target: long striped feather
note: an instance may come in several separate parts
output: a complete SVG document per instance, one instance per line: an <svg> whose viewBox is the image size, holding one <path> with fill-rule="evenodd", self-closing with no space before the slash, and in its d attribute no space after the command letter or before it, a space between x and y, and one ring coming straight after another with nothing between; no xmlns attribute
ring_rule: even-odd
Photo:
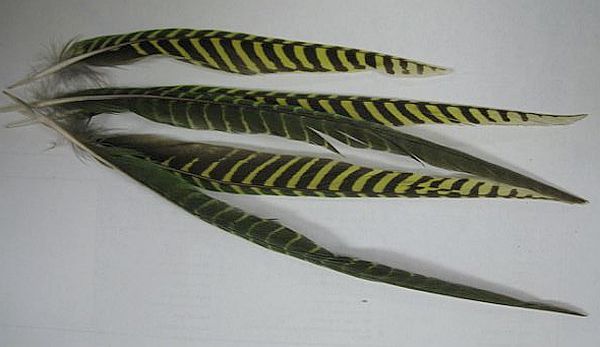
<svg viewBox="0 0 600 347"><path fill-rule="evenodd" d="M207 195L195 185L169 170L143 158L143 154L105 142L102 134L90 127L88 123L80 124L79 118L64 118L57 121L43 115L37 116L29 115L32 119L56 130L74 145L110 167L119 170L182 208L186 211L217 227L268 249L319 265L354 277L432 293L489 303L582 316L586 314L556 305L521 300L513 297L489 291L432 278L364 260L335 254L299 233L271 219L265 219L254 216ZM126 136L121 136L121 141L126 142ZM136 142L136 137L131 137L132 142Z"/></svg>
<svg viewBox="0 0 600 347"><path fill-rule="evenodd" d="M573 203L584 203L584 199L518 173L475 157L466 153L419 138L376 123L353 119L335 114L306 110L300 107L274 105L234 97L222 94L201 94L192 99L164 95L172 90L168 88L162 89L104 88L86 90L66 95L62 98L37 103L38 107L59 107L69 112L84 112L92 115L108 112L133 112L150 120L179 127L224 131L233 133L268 134L322 146L337 151L321 134L327 135L349 146L388 152L411 157L440 168L472 174L489 180L529 189L546 196Z"/></svg>
<svg viewBox="0 0 600 347"><path fill-rule="evenodd" d="M119 147L135 150L141 157L177 174L204 189L239 194L334 197L471 197L534 199L552 199L527 189L469 177L437 177L408 172L402 172L369 168L324 158L257 152L238 148L193 142L193 143L146 135L134 136L129 135L107 138L102 142Z"/></svg>
<svg viewBox="0 0 600 347"><path fill-rule="evenodd" d="M265 37L248 34L214 30L197 30L180 28L148 30L116 35L101 36L75 42L65 49L58 63L24 80L15 83L10 87L15 87L81 63L96 66L107 66L127 64L148 56L165 56L189 63L227 72L248 75L263 73L296 72L351 72L369 69L375 69L392 75L425 76L447 73L448 69L416 61L385 54L351 48L275 38Z"/></svg>
<svg viewBox="0 0 600 347"><path fill-rule="evenodd" d="M149 88L143 89L145 94L157 94L179 98L195 98L199 95L204 96L208 94L224 94L234 97L276 105L287 106L298 106L310 111L333 113L355 119L378 123L388 126L408 126L426 124L434 124L457 125L465 124L484 125L568 125L587 117L587 114L548 114L460 104L454 104L391 98L349 95L303 93L267 90L243 89L214 86L192 85L176 85L168 87L156 87L154 92ZM0 113L17 110L19 108L9 106L0 109Z"/></svg>
<svg viewBox="0 0 600 347"><path fill-rule="evenodd" d="M307 110L334 113L355 119L368 121L390 126L406 126L424 124L451 124L502 125L562 125L571 124L586 117L586 114L568 115L547 114L467 105L377 97L288 92L267 90L243 89L211 86L191 85L171 86L171 91L166 92L161 88L163 95L179 97L193 97L199 94L224 94L256 101L285 106L299 106Z"/></svg>

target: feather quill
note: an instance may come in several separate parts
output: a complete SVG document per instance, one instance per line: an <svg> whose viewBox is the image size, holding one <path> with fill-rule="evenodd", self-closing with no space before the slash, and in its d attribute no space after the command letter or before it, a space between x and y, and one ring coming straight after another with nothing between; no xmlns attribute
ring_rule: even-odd
<svg viewBox="0 0 600 347"><path fill-rule="evenodd" d="M293 72L349 72L373 69L393 75L424 76L447 73L448 69L416 61L380 53L344 47L275 38L264 37L248 34L214 30L196 30L180 28L141 31L129 33L96 37L71 43L65 47L57 63L13 84L8 88L14 88L61 71L84 64L90 66L110 66L128 64L149 56L165 56L189 63L226 72L249 75L264 73Z"/></svg>
<svg viewBox="0 0 600 347"><path fill-rule="evenodd" d="M38 102L33 105L39 108L54 108L64 112L86 113L90 116L103 113L133 112L152 121L184 128L222 131L233 133L268 134L322 146L335 152L339 152L322 134L329 136L349 146L388 152L411 157L434 166L453 171L463 172L493 181L532 190L540 194L570 203L585 203L584 199L539 181L468 154L376 123L354 119L335 114L308 110L299 107L275 105L239 98L224 94L196 94L193 98L168 95L172 90L171 86L163 88L110 88L90 89L64 95L57 98Z"/></svg>
<svg viewBox="0 0 600 347"><path fill-rule="evenodd" d="M118 170L151 189L160 195L208 223L263 247L287 255L351 276L371 281L385 283L401 287L465 299L502 305L548 311L580 316L586 315L574 310L547 303L525 301L502 294L428 277L364 260L335 254L299 233L275 221L254 216L207 195L196 186L173 172L146 159L133 149L120 147L115 143L107 142L101 132L90 127L88 122L78 123L80 118L71 117L60 120L54 120L43 115L32 116L34 121L47 125L63 135L77 147L108 166ZM117 138L124 143L134 143L141 137L132 136L128 142L126 134Z"/></svg>

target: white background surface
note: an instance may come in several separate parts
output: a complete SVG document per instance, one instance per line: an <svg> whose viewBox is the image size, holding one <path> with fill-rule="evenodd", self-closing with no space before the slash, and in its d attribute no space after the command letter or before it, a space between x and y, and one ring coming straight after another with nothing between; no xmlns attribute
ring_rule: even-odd
<svg viewBox="0 0 600 347"><path fill-rule="evenodd" d="M0 346L529 346L598 346L600 342L599 191L600 69L600 1L172 1L65 0L3 1L0 7L0 87L20 79L49 42L62 42L76 35L83 37L161 27L213 28L371 49L454 68L453 75L428 79L404 79L373 72L354 74L295 74L249 77L230 75L171 61L155 61L136 64L113 76L114 84L144 86L185 83L388 96L475 104L553 113L591 113L587 119L569 127L422 127L411 131L513 167L588 198L592 203L581 207L549 202L494 200L326 200L271 197L221 196L228 201L266 217L274 217L336 251L383 262L417 272L516 295L566 302L590 314L587 319L458 300L359 280L265 250L219 230L187 214L132 181L95 163L81 163L67 145L46 151L57 136L39 126L0 130ZM190 132L185 135L200 140L231 141L322 153L318 148L270 139ZM382 166L405 167L412 164L398 157L344 150L352 156L361 155ZM126 122L146 130L151 126L131 116ZM17 114L3 115L2 123L20 119Z"/></svg>

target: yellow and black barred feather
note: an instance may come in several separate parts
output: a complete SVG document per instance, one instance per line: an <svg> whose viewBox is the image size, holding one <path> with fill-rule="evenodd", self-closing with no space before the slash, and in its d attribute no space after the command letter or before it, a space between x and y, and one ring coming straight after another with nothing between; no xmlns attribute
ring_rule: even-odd
<svg viewBox="0 0 600 347"><path fill-rule="evenodd" d="M586 114L570 115L559 115L528 112L467 105L377 97L306 93L231 88L223 87L192 85L172 86L172 90L163 94L179 97L193 97L197 94L223 94L271 104L287 106L299 106L307 110L334 113L355 119L368 121L390 126L406 126L424 124L451 124L500 125L564 125L573 123L586 117Z"/></svg>
<svg viewBox="0 0 600 347"><path fill-rule="evenodd" d="M191 98L184 98L167 95L172 92L172 87L143 89L129 88L106 88L85 90L65 95L61 98L36 103L37 107L50 106L62 108L69 112L76 111L86 113L90 116L108 112L133 112L153 121L185 128L223 131L232 133L267 134L323 146L334 151L338 150L322 135L327 135L349 146L388 152L411 157L437 167L471 174L493 181L529 189L546 196L573 203L584 203L583 199L513 171L475 157L466 153L422 139L376 123L353 119L335 114L307 110L301 107L273 105L222 94L198 94Z"/></svg>
<svg viewBox="0 0 600 347"><path fill-rule="evenodd" d="M88 58L87 63L98 65L110 65L124 63L143 57L155 55L169 56L190 63L232 73L245 74L288 72L350 72L371 68L395 75L428 75L444 73L446 69L428 64L384 54L344 47L258 36L249 34L214 30L196 30L179 28L142 31L125 34L103 36L76 42L67 53L67 57L76 56L111 47L115 48Z"/></svg>
<svg viewBox="0 0 600 347"><path fill-rule="evenodd" d="M195 142L191 143L145 135L135 136L105 138L104 143L135 150L144 158L189 180L200 187L210 190L240 194L330 197L471 197L534 199L553 199L530 190L471 177L445 177L370 168L325 158L257 152L243 149Z"/></svg>
<svg viewBox="0 0 600 347"><path fill-rule="evenodd" d="M162 56L213 69L232 73L248 75L267 73L294 72L352 72L373 69L393 75L412 76L427 76L447 73L448 69L433 65L390 55L352 48L266 37L240 33L215 30L197 30L181 28L168 28L133 32L129 33L96 37L71 43L64 48L59 57L58 62L8 87L13 88L72 67L81 66L108 66L128 64L149 56Z"/></svg>

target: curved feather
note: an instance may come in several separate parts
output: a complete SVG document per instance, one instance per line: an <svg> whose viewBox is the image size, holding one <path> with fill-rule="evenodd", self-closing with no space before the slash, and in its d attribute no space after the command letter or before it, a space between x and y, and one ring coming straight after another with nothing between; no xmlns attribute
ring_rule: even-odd
<svg viewBox="0 0 600 347"><path fill-rule="evenodd" d="M475 197L533 199L553 199L527 189L469 177L437 177L408 172L402 172L369 168L324 158L278 154L252 151L238 148L193 142L186 142L150 135L126 135L103 139L103 143L134 150L139 153L141 157L177 174L204 189L240 194L334 197Z"/></svg>
<svg viewBox="0 0 600 347"><path fill-rule="evenodd" d="M165 56L189 63L226 72L249 75L264 73L295 72L350 72L373 69L394 75L417 76L425 76L447 73L448 69L433 65L385 54L345 47L259 36L248 34L214 30L197 30L182 28L170 28L140 31L122 34L101 36L72 43L64 51L60 62L26 79L13 84L12 88L59 71L80 63L98 66L107 66L127 64L149 56Z"/></svg>
<svg viewBox="0 0 600 347"><path fill-rule="evenodd" d="M379 124L352 119L335 114L306 110L299 107L273 105L224 95L206 94L196 95L194 99L161 95L160 89L106 88L86 90L67 95L63 98L39 103L39 107L48 106L61 107L72 113L73 108L91 115L108 112L133 112L150 120L175 126L194 129L215 130L235 133L268 134L322 146L337 152L336 148L321 135L327 135L349 146L388 152L411 157L437 167L471 174L497 182L532 190L540 194L571 203L582 203L587 201L574 195L518 173L460 151L419 138ZM165 88L165 94L171 89Z"/></svg>

